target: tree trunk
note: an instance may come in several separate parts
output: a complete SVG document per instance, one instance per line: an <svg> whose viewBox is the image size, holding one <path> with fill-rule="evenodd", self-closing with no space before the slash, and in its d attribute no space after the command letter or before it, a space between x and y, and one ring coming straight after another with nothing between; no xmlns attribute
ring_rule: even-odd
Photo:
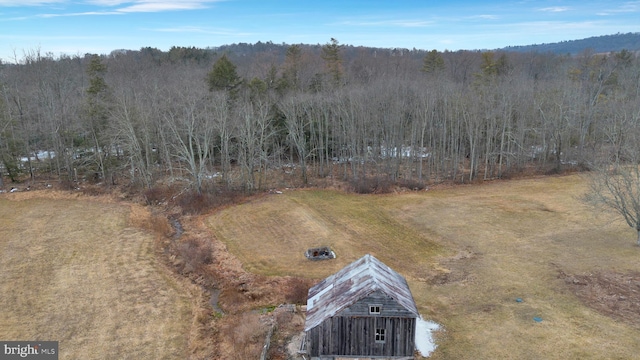
<svg viewBox="0 0 640 360"><path fill-rule="evenodd" d="M637 231L638 236L637 241L637 245L640 246L640 228L638 228Z"/></svg>

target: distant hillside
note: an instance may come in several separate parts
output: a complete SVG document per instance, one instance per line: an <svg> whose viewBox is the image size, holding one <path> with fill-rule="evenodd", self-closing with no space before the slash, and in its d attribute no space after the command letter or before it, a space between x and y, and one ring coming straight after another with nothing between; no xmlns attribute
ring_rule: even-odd
<svg viewBox="0 0 640 360"><path fill-rule="evenodd" d="M621 34L619 33L614 35L606 35L577 40L565 41L557 43L543 44L538 44L523 46L511 46L501 49L505 51L520 52L536 52L545 53L568 54L576 55L587 49L591 49L597 53L610 52L614 51L617 52L625 49L631 51L640 51L640 33L633 33Z"/></svg>
<svg viewBox="0 0 640 360"><path fill-rule="evenodd" d="M250 62L252 58L258 54L268 54L272 61L283 63L290 45L295 45L308 53L320 56L323 44L293 44L266 42L259 41L255 43L240 43L228 44L204 48L174 46L168 51L162 51L156 48L148 47L142 48L138 51L126 50L115 50L110 54L114 56L138 52L151 58L158 62L168 62L172 63L190 61L198 63L210 63L219 54L229 54L237 64ZM565 41L557 43L510 46L497 50L501 51L525 53L530 52L577 55L589 49L597 53L618 52L624 49L640 54L640 33L620 34L599 36L584 39ZM428 49L384 48L357 46L342 44L341 49L342 59L347 62L367 54L374 56L402 56L422 61L428 52ZM478 52L478 50L460 50L460 52Z"/></svg>

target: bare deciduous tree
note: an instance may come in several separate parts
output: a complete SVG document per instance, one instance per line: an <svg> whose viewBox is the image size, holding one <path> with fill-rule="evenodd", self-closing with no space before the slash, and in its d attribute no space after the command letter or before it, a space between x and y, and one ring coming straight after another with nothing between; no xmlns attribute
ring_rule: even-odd
<svg viewBox="0 0 640 360"><path fill-rule="evenodd" d="M416 180L425 182L462 181L489 179L532 169L542 173L595 163L600 157L621 164L631 164L627 149L637 145L633 129L638 118L640 60L628 52L607 56L586 53L580 57L460 51L438 54L421 50L358 48L340 45L335 40L325 46L260 44L239 44L219 49L225 56L215 66L208 52L176 47L167 53L149 48L96 57L54 57L33 52L9 66L0 66L1 91L4 105L0 136L0 159L6 160L4 175L20 181L34 170L53 177L72 179L76 167L81 174L90 170L103 176L130 171L131 184L153 186L157 174L178 175L177 168L189 173L189 180L200 189L205 171L218 167L228 187L260 188L269 176L275 176L273 164L295 161L303 174L298 184L308 181L308 175L337 176L348 182L377 178L393 181ZM426 74L420 71L428 54L434 58ZM41 150L56 157L30 159Z"/></svg>
<svg viewBox="0 0 640 360"><path fill-rule="evenodd" d="M269 104L264 100L258 99L252 103L247 102L239 110L242 121L239 124L238 129L239 154L238 159L241 166L244 180L244 185L246 189L251 190L261 187L263 179L264 173L267 167L268 153L268 147L271 139L275 134L272 124L273 120L269 115ZM256 185L255 173L258 173L259 178Z"/></svg>
<svg viewBox="0 0 640 360"><path fill-rule="evenodd" d="M590 186L590 191L584 195L583 200L588 203L596 207L604 207L613 210L625 219L625 223L637 231L637 245L640 246L640 168L636 165L630 165L628 166L618 166L613 169L603 169L596 172L592 175Z"/></svg>
<svg viewBox="0 0 640 360"><path fill-rule="evenodd" d="M208 161L212 153L212 147L214 123L210 116L213 112L208 109L209 104L205 104L204 98L200 97L193 87L182 90L183 97L180 107L171 109L165 114L165 122L171 135L175 158L180 162L186 165L186 170L193 179L198 193L202 193L204 180L206 173ZM215 102L212 106L226 106L226 101L221 104Z"/></svg>
<svg viewBox="0 0 640 360"><path fill-rule="evenodd" d="M152 179L151 168L147 155L150 151L150 143L147 131L149 127L142 124L141 106L134 106L135 94L120 93L115 95L115 103L113 113L114 136L126 153L129 160L131 181L135 183L137 178L141 181L144 187L150 188Z"/></svg>

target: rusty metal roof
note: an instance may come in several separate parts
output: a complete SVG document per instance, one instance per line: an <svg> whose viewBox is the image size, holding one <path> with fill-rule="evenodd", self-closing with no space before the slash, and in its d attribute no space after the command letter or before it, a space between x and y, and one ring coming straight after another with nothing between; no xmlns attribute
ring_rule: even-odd
<svg viewBox="0 0 640 360"><path fill-rule="evenodd" d="M419 316L417 308L407 283L404 277L371 255L368 254L353 262L334 274L321 281L310 289L308 295L305 331L312 329L328 318L334 316L342 310L356 303L359 299L379 290L390 296L409 311Z"/></svg>

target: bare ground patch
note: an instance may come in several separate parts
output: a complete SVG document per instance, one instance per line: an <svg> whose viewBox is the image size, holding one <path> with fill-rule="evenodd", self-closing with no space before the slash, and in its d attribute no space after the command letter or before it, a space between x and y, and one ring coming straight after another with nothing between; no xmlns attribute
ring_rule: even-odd
<svg viewBox="0 0 640 360"><path fill-rule="evenodd" d="M427 275L424 281L432 285L442 285L454 283L463 283L472 282L475 277L475 271L476 261L481 254L475 253L468 249L460 251L453 256L441 259L433 267L433 269L428 269Z"/></svg>
<svg viewBox="0 0 640 360"><path fill-rule="evenodd" d="M570 290L587 306L597 311L602 314L626 323L640 329L640 272L622 273L618 273L610 271L603 271L587 274L571 275L560 271L558 277L563 280Z"/></svg>

